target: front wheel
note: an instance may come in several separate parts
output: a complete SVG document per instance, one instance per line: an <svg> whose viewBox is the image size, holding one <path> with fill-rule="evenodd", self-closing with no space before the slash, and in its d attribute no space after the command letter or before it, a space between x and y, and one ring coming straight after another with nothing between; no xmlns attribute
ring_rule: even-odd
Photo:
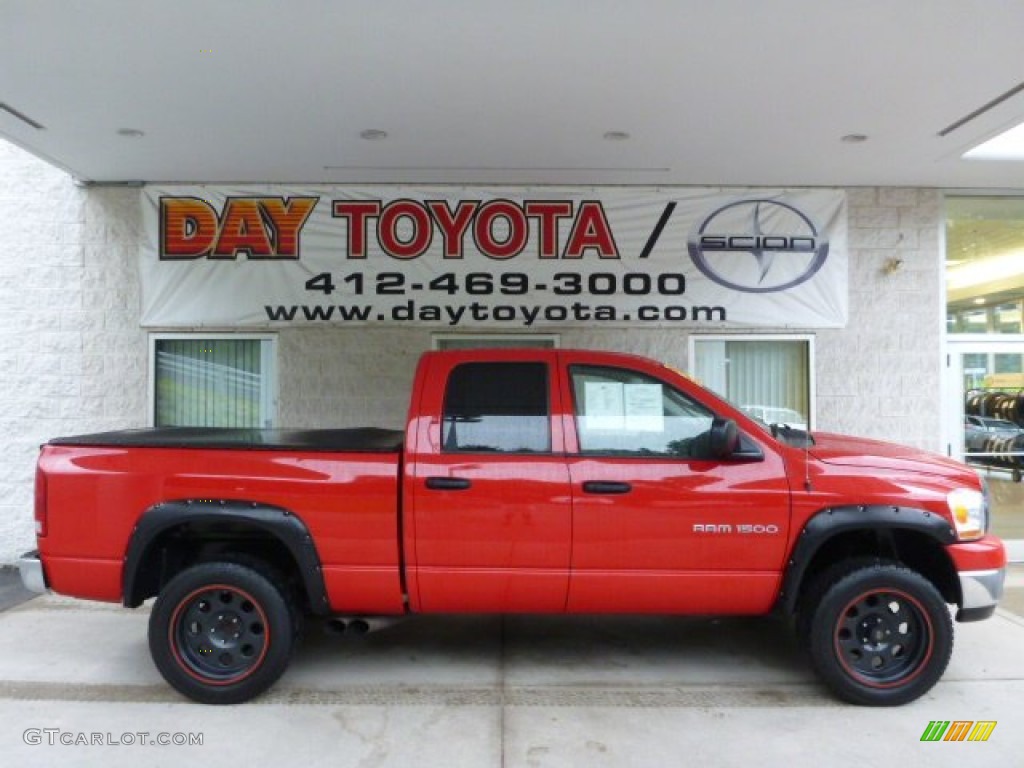
<svg viewBox="0 0 1024 768"><path fill-rule="evenodd" d="M244 565L228 562L208 562L187 568L171 579L161 592L152 610L149 625L149 642L152 658L165 680L185 696L202 703L229 704L245 701L268 689L284 673L292 652L295 623L283 589L270 575Z"/></svg>
<svg viewBox="0 0 1024 768"><path fill-rule="evenodd" d="M824 586L816 603L808 606L810 613L806 639L812 663L818 675L840 698L853 703L867 705L898 705L913 701L931 689L944 673L952 652L953 630L949 610L937 589L919 573L898 565L886 563L867 565L859 562Z"/></svg>

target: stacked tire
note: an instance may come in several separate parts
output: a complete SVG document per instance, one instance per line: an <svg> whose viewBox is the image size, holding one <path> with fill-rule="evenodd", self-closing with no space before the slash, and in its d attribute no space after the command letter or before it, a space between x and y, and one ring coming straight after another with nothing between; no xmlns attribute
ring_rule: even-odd
<svg viewBox="0 0 1024 768"><path fill-rule="evenodd" d="M1014 393L977 391L968 395L965 410L966 414L980 416L1003 419L1024 426L1024 392Z"/></svg>
<svg viewBox="0 0 1024 768"><path fill-rule="evenodd" d="M1006 467L1012 470L1014 482L1020 482L1024 473L1024 434L976 432L966 435L965 448L968 453L989 455L977 458L980 462L996 466ZM1011 422L1024 429L1024 391L1015 393L978 391L968 394L965 404L965 414L990 418L996 418Z"/></svg>

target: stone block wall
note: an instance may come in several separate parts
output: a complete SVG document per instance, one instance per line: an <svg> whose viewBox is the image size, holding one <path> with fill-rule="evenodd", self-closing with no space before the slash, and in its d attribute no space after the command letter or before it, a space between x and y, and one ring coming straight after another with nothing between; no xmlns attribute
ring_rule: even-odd
<svg viewBox="0 0 1024 768"><path fill-rule="evenodd" d="M849 189L850 313L847 329L820 331L816 334L817 424L819 429L885 439L933 451L942 448L942 391L944 330L942 228L944 222L942 192L928 189Z"/></svg>
<svg viewBox="0 0 1024 768"><path fill-rule="evenodd" d="M141 215L138 189L81 189L65 173L0 140L0 439L5 447L0 465L0 564L9 563L34 545L33 500L34 465L40 444L53 436L146 425L147 338L138 325L138 284L135 265Z"/></svg>

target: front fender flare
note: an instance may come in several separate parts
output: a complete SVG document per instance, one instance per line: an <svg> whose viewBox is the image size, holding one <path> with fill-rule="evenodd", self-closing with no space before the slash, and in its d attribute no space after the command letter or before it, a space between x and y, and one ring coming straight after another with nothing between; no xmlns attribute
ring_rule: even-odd
<svg viewBox="0 0 1024 768"><path fill-rule="evenodd" d="M886 505L846 505L826 508L816 513L808 520L793 547L787 564L778 603L783 612L791 614L795 611L799 590L808 566L822 545L836 535L861 530L892 530L899 529L916 531L927 535L943 546L954 543L958 538L949 521L940 515L923 509Z"/></svg>

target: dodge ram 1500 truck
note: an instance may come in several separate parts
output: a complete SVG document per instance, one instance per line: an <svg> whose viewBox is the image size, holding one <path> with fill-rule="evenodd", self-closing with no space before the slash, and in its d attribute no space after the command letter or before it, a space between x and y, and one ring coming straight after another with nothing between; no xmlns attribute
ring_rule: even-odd
<svg viewBox="0 0 1024 768"><path fill-rule="evenodd" d="M155 665L173 688L197 701L219 704L245 701L270 687L286 669L303 619L312 615L354 621L416 613L504 613L761 615L776 611L790 618L818 676L843 700L868 705L902 704L923 695L942 677L953 648L951 604L960 622L990 617L1002 593L1006 557L1002 541L988 534L987 490L975 472L949 459L882 442L766 426L669 367L634 356L589 351L503 349L426 353L418 364L405 433L378 429L290 431L171 428L126 431L56 439L42 447L37 473L35 511L38 550L21 558L22 579L32 588L137 607L153 596L148 642Z"/></svg>

